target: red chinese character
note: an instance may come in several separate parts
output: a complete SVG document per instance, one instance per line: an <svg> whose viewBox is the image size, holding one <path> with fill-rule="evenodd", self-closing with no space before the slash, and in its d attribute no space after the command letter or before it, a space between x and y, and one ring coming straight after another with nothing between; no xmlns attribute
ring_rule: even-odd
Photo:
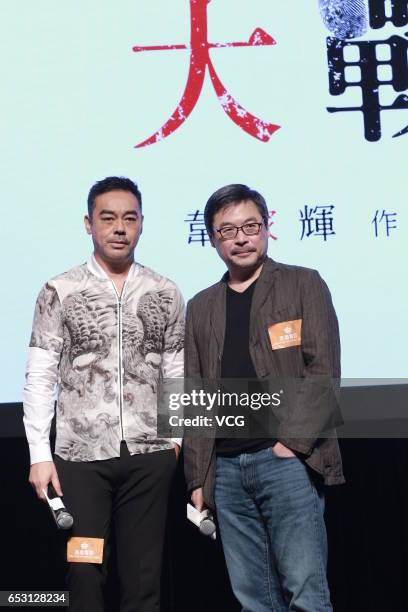
<svg viewBox="0 0 408 612"><path fill-rule="evenodd" d="M271 220L268 225L269 228L271 228L275 223L272 219L276 213L276 211L274 210L270 210L269 213L269 219ZM269 233L269 237L273 239L274 240L278 240L278 239L275 235L270 232Z"/></svg>
<svg viewBox="0 0 408 612"><path fill-rule="evenodd" d="M138 46L133 47L133 52L165 50L190 50L190 65L187 83L181 99L175 111L165 124L149 138L138 144L136 148L152 144L164 139L177 129L186 120L193 110L199 98L203 85L207 66L213 86L223 109L234 122L250 135L264 142L268 142L272 135L280 126L263 121L246 110L230 95L216 73L209 54L210 48L264 46L277 44L275 40L263 30L258 28L253 32L248 42L216 43L209 43L207 39L207 4L212 0L190 0L191 26L191 40L189 46L181 44L142 47Z"/></svg>

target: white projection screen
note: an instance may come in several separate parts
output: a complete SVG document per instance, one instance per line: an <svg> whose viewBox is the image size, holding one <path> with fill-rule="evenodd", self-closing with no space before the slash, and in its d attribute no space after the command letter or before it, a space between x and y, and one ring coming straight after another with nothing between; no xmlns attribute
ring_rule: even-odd
<svg viewBox="0 0 408 612"><path fill-rule="evenodd" d="M136 254L137 260L178 282L186 299L220 278L224 266L203 234L202 211L211 192L228 183L245 183L265 195L271 214L269 255L278 261L317 268L331 289L341 328L343 377L377 382L405 378L408 329L406 274L408 231L406 172L408 137L407 3L373 0L349 2L306 0L290 2L271 0L86 0L17 0L2 3L1 34L1 178L2 212L1 384L0 403L20 402L35 299L44 281L88 259L92 245L83 227L87 193L93 182L109 175L126 175L138 183L143 195L144 229Z"/></svg>

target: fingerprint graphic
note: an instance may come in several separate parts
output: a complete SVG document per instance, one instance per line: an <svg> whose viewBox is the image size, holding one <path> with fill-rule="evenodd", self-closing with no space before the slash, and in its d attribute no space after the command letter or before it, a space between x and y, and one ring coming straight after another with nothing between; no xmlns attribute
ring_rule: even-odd
<svg viewBox="0 0 408 612"><path fill-rule="evenodd" d="M367 0L319 0L319 7L323 22L327 28L336 38L345 39L360 37L368 30L368 15Z"/></svg>

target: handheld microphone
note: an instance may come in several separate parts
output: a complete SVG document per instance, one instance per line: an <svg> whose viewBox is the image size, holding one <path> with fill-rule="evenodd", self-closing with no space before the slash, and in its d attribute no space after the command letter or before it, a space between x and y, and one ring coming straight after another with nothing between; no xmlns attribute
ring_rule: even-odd
<svg viewBox="0 0 408 612"><path fill-rule="evenodd" d="M209 537L214 540L216 539L216 527L213 516L207 508L200 513L194 506L187 502L187 517L192 523L198 527L201 534Z"/></svg>
<svg viewBox="0 0 408 612"><path fill-rule="evenodd" d="M368 29L368 11L367 0L319 0L319 6L322 19L325 26L336 38L345 39L360 37L366 33Z"/></svg>
<svg viewBox="0 0 408 612"><path fill-rule="evenodd" d="M67 530L71 528L73 524L73 517L65 507L61 497L58 496L51 482L48 486L47 491L43 489L44 494L50 510L53 517L59 529Z"/></svg>

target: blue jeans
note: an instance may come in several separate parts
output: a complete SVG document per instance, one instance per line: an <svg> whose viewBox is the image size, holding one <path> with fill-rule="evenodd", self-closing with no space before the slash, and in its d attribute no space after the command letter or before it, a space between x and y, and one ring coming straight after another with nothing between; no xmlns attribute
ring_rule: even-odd
<svg viewBox="0 0 408 612"><path fill-rule="evenodd" d="M326 612L332 610L326 575L327 551L326 531L324 521L324 496L316 488L304 463L296 457L290 458L278 458L270 447L254 453L244 453L235 457L217 457L215 500L221 537L233 591L243 607L243 612Z"/></svg>

